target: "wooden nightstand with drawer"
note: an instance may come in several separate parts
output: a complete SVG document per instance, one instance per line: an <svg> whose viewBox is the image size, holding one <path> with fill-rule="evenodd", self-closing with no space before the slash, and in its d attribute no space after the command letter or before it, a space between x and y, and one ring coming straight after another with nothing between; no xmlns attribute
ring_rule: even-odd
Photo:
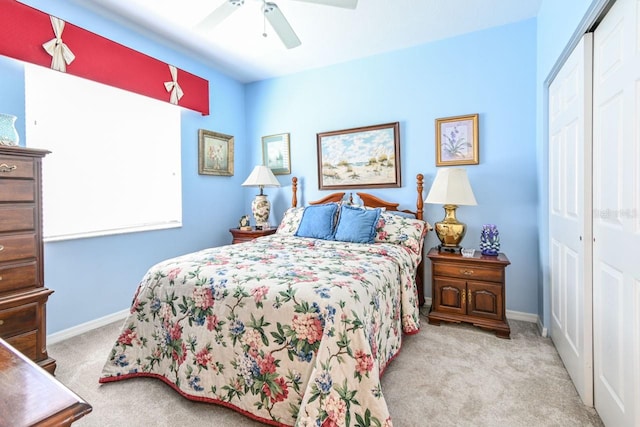
<svg viewBox="0 0 640 427"><path fill-rule="evenodd" d="M482 256L480 251L476 250L474 257L465 258L459 254L441 253L434 247L427 255L432 264L432 305L428 317L429 323L439 325L441 321L471 323L476 326L495 331L497 336L503 338L510 338L510 328L505 315L505 269L510 263L507 257L501 253L497 256Z"/></svg>
<svg viewBox="0 0 640 427"><path fill-rule="evenodd" d="M250 230L242 230L238 228L231 228L229 230L232 235L232 244L247 242L259 237L266 236L274 234L277 230L277 228L273 228L257 230L258 229L253 228Z"/></svg>
<svg viewBox="0 0 640 427"><path fill-rule="evenodd" d="M53 291L44 287L42 229L41 182L41 160L49 151L4 146L0 146L0 337L52 374L56 368L55 360L48 356L46 346L46 302Z"/></svg>

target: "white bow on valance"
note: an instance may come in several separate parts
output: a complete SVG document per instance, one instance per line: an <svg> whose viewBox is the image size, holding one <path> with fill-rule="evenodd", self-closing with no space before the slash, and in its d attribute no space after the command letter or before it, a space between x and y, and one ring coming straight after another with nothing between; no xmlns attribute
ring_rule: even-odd
<svg viewBox="0 0 640 427"><path fill-rule="evenodd" d="M164 83L167 92L171 93L170 99L170 103L177 105L179 100L183 97L184 94L180 86L177 81L177 68L171 65L169 65L170 72L172 77L172 81Z"/></svg>
<svg viewBox="0 0 640 427"><path fill-rule="evenodd" d="M62 34L64 29L65 23L64 21L56 17L50 16L55 38L43 44L44 49L52 56L51 68L58 71L66 72L66 66L72 62L75 58L75 56L66 44L62 40Z"/></svg>

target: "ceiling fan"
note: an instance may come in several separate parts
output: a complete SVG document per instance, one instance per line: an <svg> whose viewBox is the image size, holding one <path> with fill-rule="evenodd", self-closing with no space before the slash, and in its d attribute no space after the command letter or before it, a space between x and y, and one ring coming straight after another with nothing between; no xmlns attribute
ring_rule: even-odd
<svg viewBox="0 0 640 427"><path fill-rule="evenodd" d="M280 9L275 3L264 0L261 0L263 4L262 9L265 19L268 20L272 27L287 49L295 48L302 43ZM218 7L197 25L195 29L202 30L209 29L214 27L223 21L242 6L245 0L225 0L223 4ZM350 9L355 9L357 5L358 0L295 0L300 1ZM265 37L267 33L262 33Z"/></svg>

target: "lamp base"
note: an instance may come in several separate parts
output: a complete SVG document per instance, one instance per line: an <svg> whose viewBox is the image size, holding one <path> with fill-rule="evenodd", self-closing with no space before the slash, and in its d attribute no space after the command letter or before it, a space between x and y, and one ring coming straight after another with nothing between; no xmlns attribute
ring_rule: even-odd
<svg viewBox="0 0 640 427"><path fill-rule="evenodd" d="M252 203L252 213L255 219L256 223L256 229L260 230L264 228L268 228L268 221L270 213L270 203L266 195L262 194L258 194L255 198Z"/></svg>
<svg viewBox="0 0 640 427"><path fill-rule="evenodd" d="M461 249L460 244L466 233L466 224L459 222L456 218L455 214L457 207L456 205L444 205L445 213L445 217L442 221L434 223L434 227L436 234L441 242L440 251L443 252L459 253Z"/></svg>

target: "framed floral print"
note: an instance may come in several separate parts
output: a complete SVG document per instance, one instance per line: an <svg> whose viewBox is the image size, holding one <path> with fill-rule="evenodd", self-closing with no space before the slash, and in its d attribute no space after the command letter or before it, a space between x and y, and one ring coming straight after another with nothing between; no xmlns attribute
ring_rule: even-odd
<svg viewBox="0 0 640 427"><path fill-rule="evenodd" d="M199 167L198 172L202 175L209 175L230 176L234 176L234 137L220 133L199 129L198 133L199 137L199 144L198 159Z"/></svg>
<svg viewBox="0 0 640 427"><path fill-rule="evenodd" d="M477 113L472 115L458 116L436 119L435 123L436 131L436 166L469 165L479 165L478 115Z"/></svg>

